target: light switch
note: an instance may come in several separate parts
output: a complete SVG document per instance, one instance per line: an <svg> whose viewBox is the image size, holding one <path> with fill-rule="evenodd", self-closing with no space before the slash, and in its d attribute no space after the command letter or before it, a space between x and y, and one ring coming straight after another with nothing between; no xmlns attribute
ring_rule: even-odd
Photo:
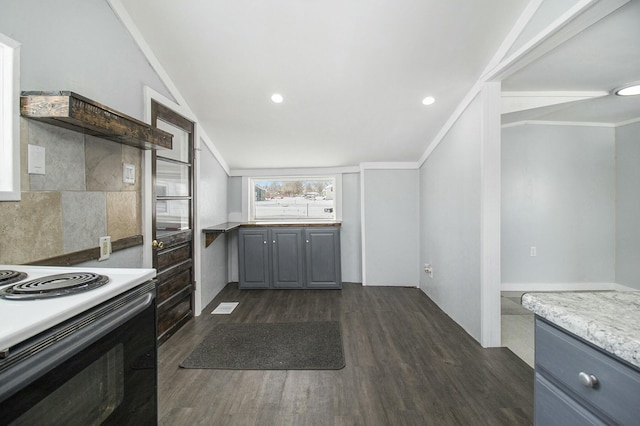
<svg viewBox="0 0 640 426"><path fill-rule="evenodd" d="M40 146L29 144L28 147L28 174L45 175L45 148Z"/></svg>
<svg viewBox="0 0 640 426"><path fill-rule="evenodd" d="M135 182L135 165L127 163L123 163L123 182L127 184L134 184Z"/></svg>

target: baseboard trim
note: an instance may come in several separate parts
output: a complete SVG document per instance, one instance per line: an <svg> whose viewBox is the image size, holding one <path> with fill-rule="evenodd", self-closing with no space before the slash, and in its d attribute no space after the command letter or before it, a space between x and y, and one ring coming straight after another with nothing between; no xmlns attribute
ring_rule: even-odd
<svg viewBox="0 0 640 426"><path fill-rule="evenodd" d="M631 288L617 283L598 283L579 282L575 283L501 283L501 291L528 292L539 292L562 291L605 291L609 290L620 291L638 291L638 289Z"/></svg>

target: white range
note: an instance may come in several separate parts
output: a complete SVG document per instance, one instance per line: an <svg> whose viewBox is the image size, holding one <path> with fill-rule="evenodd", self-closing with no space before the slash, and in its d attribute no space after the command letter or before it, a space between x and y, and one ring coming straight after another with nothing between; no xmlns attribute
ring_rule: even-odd
<svg viewBox="0 0 640 426"><path fill-rule="evenodd" d="M67 273L92 273L107 276L109 281L99 287L80 293L44 299L30 300L8 300L0 297L0 351L4 351L15 345L87 310L111 299L152 279L157 275L155 269L121 268L98 268L4 265L0 265L0 271L10 270L27 273L27 277L19 281L5 285L0 285L0 291L14 285L49 276Z"/></svg>

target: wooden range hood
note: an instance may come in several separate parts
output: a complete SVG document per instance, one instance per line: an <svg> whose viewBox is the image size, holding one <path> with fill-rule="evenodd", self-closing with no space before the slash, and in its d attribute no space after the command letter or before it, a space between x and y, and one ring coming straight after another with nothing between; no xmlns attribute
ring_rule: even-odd
<svg viewBox="0 0 640 426"><path fill-rule="evenodd" d="M20 104L21 116L98 137L143 149L171 149L173 135L91 100L70 91L27 91L21 93Z"/></svg>

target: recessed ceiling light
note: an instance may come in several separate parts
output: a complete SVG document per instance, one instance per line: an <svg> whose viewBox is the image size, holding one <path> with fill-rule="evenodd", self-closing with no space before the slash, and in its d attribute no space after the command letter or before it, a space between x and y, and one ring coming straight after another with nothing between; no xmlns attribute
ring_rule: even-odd
<svg viewBox="0 0 640 426"><path fill-rule="evenodd" d="M277 93L275 93L271 96L271 100L275 103L282 103L284 99L283 96Z"/></svg>
<svg viewBox="0 0 640 426"><path fill-rule="evenodd" d="M634 82L636 83L631 83L613 90L613 94L621 96L625 96L640 95L640 82Z"/></svg>
<svg viewBox="0 0 640 426"><path fill-rule="evenodd" d="M425 105L430 105L434 103L435 102L435 98L431 96L427 96L429 97L425 97L422 101L422 104Z"/></svg>

